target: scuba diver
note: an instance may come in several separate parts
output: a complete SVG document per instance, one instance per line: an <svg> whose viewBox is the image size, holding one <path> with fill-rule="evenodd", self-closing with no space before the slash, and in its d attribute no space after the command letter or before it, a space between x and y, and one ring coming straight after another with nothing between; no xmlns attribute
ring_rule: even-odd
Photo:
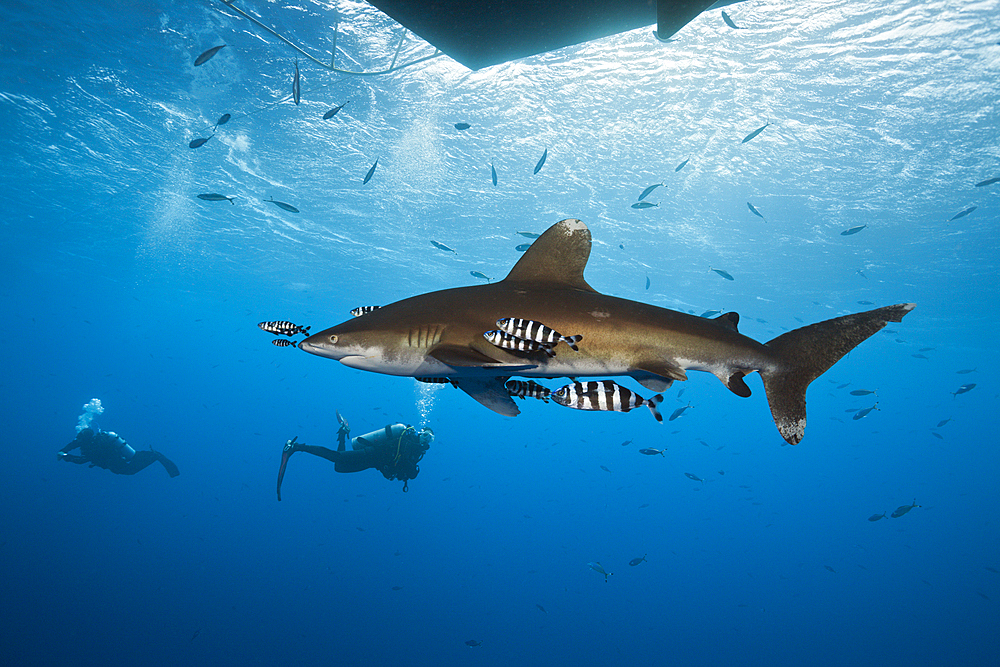
<svg viewBox="0 0 1000 667"><path fill-rule="evenodd" d="M283 448L277 483L277 499L281 501L281 486L288 460L292 454L299 451L309 453L334 462L336 471L341 473L356 472L375 467L389 480L397 479L404 482L403 491L408 492L408 480L415 478L419 472L418 464L434 438L433 430L425 427L418 432L413 426L401 424L387 425L383 428L351 439L351 451L346 450L346 444L350 431L349 424L337 411L337 417L340 427L338 431L338 447L336 451L320 446L315 446L297 442L297 437L287 441Z"/></svg>
<svg viewBox="0 0 1000 667"><path fill-rule="evenodd" d="M116 474L133 475L157 461L161 463L171 478L178 476L179 471L176 465L161 453L151 450L136 451L122 438L113 432L106 432L88 427L79 431L75 439L60 450L56 456L61 460L78 464L90 463L90 467L101 467ZM69 454L70 450L80 448L80 455Z"/></svg>

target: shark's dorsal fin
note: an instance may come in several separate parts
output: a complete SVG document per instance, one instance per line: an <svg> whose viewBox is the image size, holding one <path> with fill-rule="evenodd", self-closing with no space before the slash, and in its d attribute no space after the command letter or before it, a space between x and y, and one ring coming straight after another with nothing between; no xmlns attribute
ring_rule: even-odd
<svg viewBox="0 0 1000 667"><path fill-rule="evenodd" d="M592 292L596 292L585 280L583 276L591 250L591 233L584 222L574 219L565 219L555 224L534 241L524 255L515 265L505 279L505 282L543 282Z"/></svg>
<svg viewBox="0 0 1000 667"><path fill-rule="evenodd" d="M728 329L738 332L739 315L735 312L727 312L713 319L712 321Z"/></svg>

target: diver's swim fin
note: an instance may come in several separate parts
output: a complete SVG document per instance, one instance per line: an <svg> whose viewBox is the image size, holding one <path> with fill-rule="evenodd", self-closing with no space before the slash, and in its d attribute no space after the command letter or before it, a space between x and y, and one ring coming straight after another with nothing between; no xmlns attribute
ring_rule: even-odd
<svg viewBox="0 0 1000 667"><path fill-rule="evenodd" d="M171 478L177 477L180 473L178 467L171 461L161 453L157 452L158 459L165 469Z"/></svg>
<svg viewBox="0 0 1000 667"><path fill-rule="evenodd" d="M277 500L281 502L281 487L287 464L288 461L292 453L294 453L297 436L289 441L287 441L283 448L277 481Z"/></svg>

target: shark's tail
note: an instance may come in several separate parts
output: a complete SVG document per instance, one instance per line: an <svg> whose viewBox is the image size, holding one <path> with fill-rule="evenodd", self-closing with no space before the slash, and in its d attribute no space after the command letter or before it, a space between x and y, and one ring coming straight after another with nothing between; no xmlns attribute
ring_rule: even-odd
<svg viewBox="0 0 1000 667"><path fill-rule="evenodd" d="M808 385L859 344L880 330L889 322L899 322L916 304L899 304L828 320L800 328L784 334L766 343L777 359L774 367L760 370L774 421L783 438L792 445L799 443L803 437L806 420L806 390Z"/></svg>

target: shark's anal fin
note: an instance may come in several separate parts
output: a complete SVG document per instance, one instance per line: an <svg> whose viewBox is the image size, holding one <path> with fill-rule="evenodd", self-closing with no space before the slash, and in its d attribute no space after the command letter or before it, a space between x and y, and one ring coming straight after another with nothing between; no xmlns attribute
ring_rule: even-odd
<svg viewBox="0 0 1000 667"><path fill-rule="evenodd" d="M477 367L485 365L494 365L500 362L496 359L488 356L471 347L451 344L440 344L428 351L429 356L447 365L454 367Z"/></svg>
<svg viewBox="0 0 1000 667"><path fill-rule="evenodd" d="M459 378L455 380L456 386L486 407L502 415L512 417L516 416L521 412L504 386L509 377L486 377L484 378Z"/></svg>
<svg viewBox="0 0 1000 667"><path fill-rule="evenodd" d="M683 381L687 379L685 371L678 366L667 361L645 361L633 366L630 375L647 389L658 392L664 391L676 380Z"/></svg>
<svg viewBox="0 0 1000 667"><path fill-rule="evenodd" d="M743 379L745 373L741 371L735 371L730 377L727 383L727 387L736 395L743 398L751 397L752 392Z"/></svg>

